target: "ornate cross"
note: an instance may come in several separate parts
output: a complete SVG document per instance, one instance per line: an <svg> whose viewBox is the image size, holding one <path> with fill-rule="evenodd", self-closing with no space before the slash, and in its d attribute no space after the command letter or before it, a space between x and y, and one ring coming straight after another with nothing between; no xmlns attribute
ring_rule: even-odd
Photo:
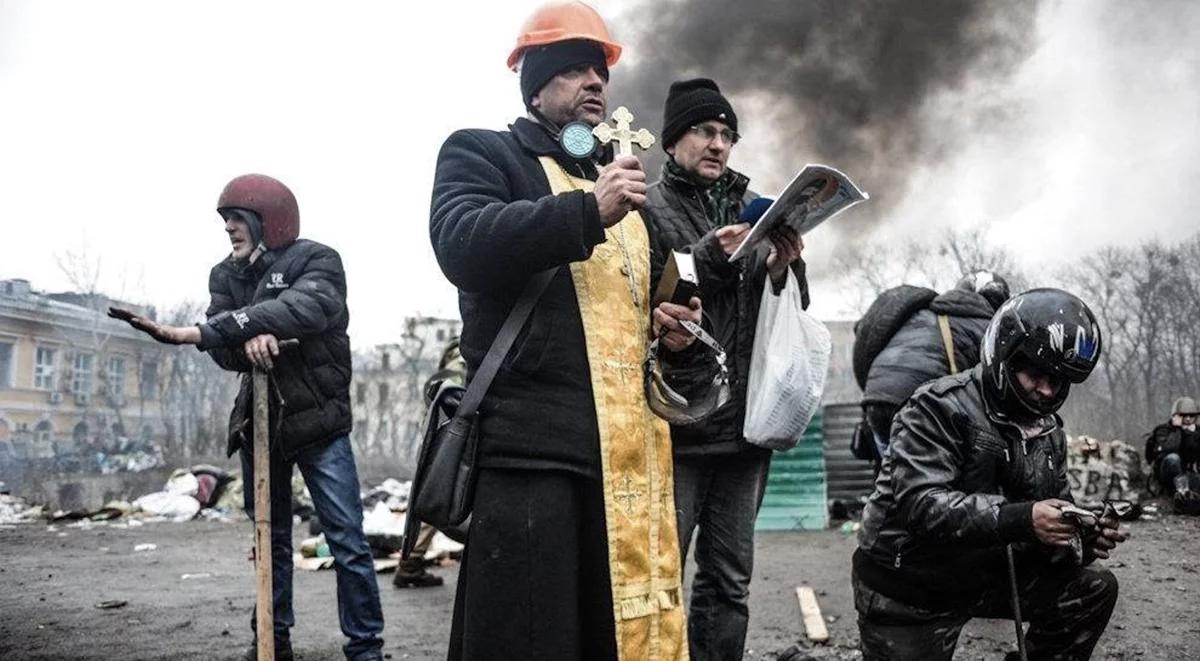
<svg viewBox="0 0 1200 661"><path fill-rule="evenodd" d="M645 150L654 145L655 137L647 130L643 128L636 131L631 130L630 125L634 117L626 107L620 105L612 115L612 119L616 125L615 129L605 121L593 128L593 135L603 144L608 144L613 141L617 142L616 156L622 156L633 155L632 146L635 144Z"/></svg>
<svg viewBox="0 0 1200 661"><path fill-rule="evenodd" d="M620 503L627 516L632 516L634 508L634 503L642 497L642 491L633 488L632 479L627 473L621 483L621 488L614 492L614 499Z"/></svg>

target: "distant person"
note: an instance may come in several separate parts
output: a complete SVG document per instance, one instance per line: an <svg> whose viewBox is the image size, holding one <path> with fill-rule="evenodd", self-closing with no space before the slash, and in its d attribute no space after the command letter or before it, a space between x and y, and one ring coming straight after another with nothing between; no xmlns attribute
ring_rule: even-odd
<svg viewBox="0 0 1200 661"><path fill-rule="evenodd" d="M1173 494L1175 490L1175 480L1189 470L1195 470L1200 462L1200 431L1197 427L1197 421L1200 411L1192 397L1179 397L1173 404L1169 420L1155 427L1145 441L1145 457L1151 468L1152 479L1156 480L1165 494Z"/></svg>
<svg viewBox="0 0 1200 661"><path fill-rule="evenodd" d="M163 343L196 345L223 368L241 373L241 385L231 417L228 454L241 453L245 509L251 514L254 502L251 370L256 367L271 372L271 515L276 659L293 659L289 632L294 623L292 603L292 471L299 466L335 561L340 625L348 640L343 649L347 660L364 661L382 660L382 616L372 556L364 534L360 484L349 439L352 423L350 407L351 352L347 329L346 282L340 256L333 248L299 237L299 208L291 191L278 180L255 173L235 178L222 191L217 207L232 245L233 253L213 267L208 280L211 299L206 323L183 327L168 326L120 311L111 312ZM280 352L279 340L300 339L295 351ZM251 645L244 658L256 659L256 645Z"/></svg>

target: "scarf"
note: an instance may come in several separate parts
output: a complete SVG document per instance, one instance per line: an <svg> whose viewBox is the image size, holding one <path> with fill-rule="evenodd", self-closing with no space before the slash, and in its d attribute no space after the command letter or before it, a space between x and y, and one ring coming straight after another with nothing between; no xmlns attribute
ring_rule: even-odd
<svg viewBox="0 0 1200 661"><path fill-rule="evenodd" d="M703 203L708 220L714 228L724 227L738 222L738 201L732 198L730 190L737 176L732 170L726 169L722 176L712 183L700 182L672 159L666 162L664 177L675 187L695 190Z"/></svg>

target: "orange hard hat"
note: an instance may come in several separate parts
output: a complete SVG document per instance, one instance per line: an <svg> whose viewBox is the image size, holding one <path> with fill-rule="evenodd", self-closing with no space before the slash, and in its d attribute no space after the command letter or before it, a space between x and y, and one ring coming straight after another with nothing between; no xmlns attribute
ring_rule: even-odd
<svg viewBox="0 0 1200 661"><path fill-rule="evenodd" d="M570 2L549 4L538 9L523 25L515 46L507 60L508 67L515 71L523 53L527 48L571 40L590 40L600 44L605 54L607 67L612 67L619 59L623 47L613 41L601 16L592 8L582 2Z"/></svg>

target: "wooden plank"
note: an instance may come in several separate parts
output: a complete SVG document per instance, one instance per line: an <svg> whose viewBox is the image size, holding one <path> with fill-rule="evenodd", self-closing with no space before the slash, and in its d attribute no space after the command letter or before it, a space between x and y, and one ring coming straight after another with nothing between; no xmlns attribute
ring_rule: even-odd
<svg viewBox="0 0 1200 661"><path fill-rule="evenodd" d="M257 657L260 661L274 661L272 560L270 511L269 411L268 398L269 379L266 372L256 368L253 373L254 422L253 437L255 549L256 571L256 623Z"/></svg>
<svg viewBox="0 0 1200 661"><path fill-rule="evenodd" d="M815 594L812 588L807 586L796 587L796 592L807 637L811 641L821 643L827 642L829 637L825 621L823 617Z"/></svg>

